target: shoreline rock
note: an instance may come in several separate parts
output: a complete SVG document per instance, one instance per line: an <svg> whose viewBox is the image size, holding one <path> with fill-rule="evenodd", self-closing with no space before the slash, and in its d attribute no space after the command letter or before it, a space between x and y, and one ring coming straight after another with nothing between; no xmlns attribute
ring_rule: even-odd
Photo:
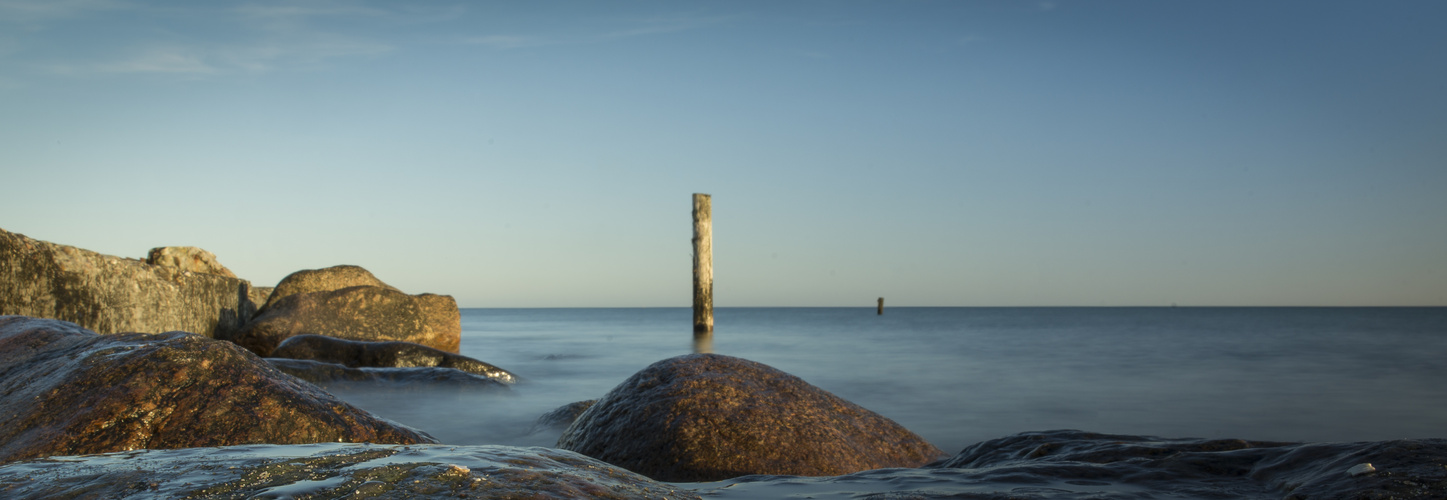
<svg viewBox="0 0 1447 500"><path fill-rule="evenodd" d="M348 340L320 335L305 334L290 337L280 343L271 353L271 357L304 360L311 360L342 365L353 368L407 368L434 367L454 369L492 379L505 384L513 384L519 379L509 371L473 358L432 348L415 343L398 341L378 342Z"/></svg>
<svg viewBox="0 0 1447 500"><path fill-rule="evenodd" d="M0 462L55 455L75 455L147 448L183 448L262 443L285 444L345 441L397 443L434 443L428 434L379 418L311 385L285 374L236 345L184 332L100 335L68 322L19 316L0 316L0 415L5 415L5 425L0 427Z"/></svg>
<svg viewBox="0 0 1447 500"><path fill-rule="evenodd" d="M369 388L381 390L390 389L406 389L424 386L440 386L509 390L509 385L494 379L451 368L435 367L351 367L334 363L302 359L278 358L262 358L268 363L283 372L326 389L336 386L363 385Z"/></svg>
<svg viewBox="0 0 1447 500"><path fill-rule="evenodd" d="M182 268L148 264L142 261L111 256L75 247L32 239L23 235L0 230L0 314L19 315L68 321L102 334L132 332L159 333L171 331L187 331L214 338L225 338L240 330L257 309L250 299L250 282L232 277L188 271Z"/></svg>
<svg viewBox="0 0 1447 500"><path fill-rule="evenodd" d="M461 331L460 311L451 296L429 294L409 295L393 289L374 286L354 286L337 290L293 294L277 299L278 293L274 292L267 308L237 333L226 338L264 357L271 357L274 349L287 338L298 335L313 334L356 341L399 341L410 342L453 353L459 352Z"/></svg>
<svg viewBox="0 0 1447 500"><path fill-rule="evenodd" d="M692 354L659 361L628 378L587 409L564 431L556 446L593 457L666 482L714 481L752 474L815 476L832 476L873 469L922 466L946 455L941 450L889 419L847 401L784 372L756 362L717 354Z"/></svg>

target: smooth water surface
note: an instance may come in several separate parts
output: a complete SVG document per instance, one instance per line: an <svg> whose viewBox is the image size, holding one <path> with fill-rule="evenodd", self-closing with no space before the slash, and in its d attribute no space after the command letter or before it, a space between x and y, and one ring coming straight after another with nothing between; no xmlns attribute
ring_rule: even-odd
<svg viewBox="0 0 1447 500"><path fill-rule="evenodd" d="M718 308L711 350L768 364L893 419L950 453L981 441L1022 432L1066 428L1120 434L1285 441L1359 441L1442 436L1447 406L1447 308L890 308L880 317L873 308ZM383 416L427 431L445 443L553 446L560 431L529 432L537 416L570 402L596 398L651 362L695 351L690 310L684 309L463 309L461 353L505 368L525 379L509 392L332 390L339 396Z"/></svg>

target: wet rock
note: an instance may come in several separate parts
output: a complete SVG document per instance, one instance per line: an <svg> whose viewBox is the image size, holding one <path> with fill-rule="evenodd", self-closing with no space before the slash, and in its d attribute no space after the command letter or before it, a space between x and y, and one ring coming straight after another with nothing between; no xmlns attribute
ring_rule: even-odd
<svg viewBox="0 0 1447 500"><path fill-rule="evenodd" d="M961 480L975 485L1004 484L1047 484L1063 498L1076 486L1095 491L1129 488L1146 497L1312 499L1398 498L1447 499L1447 439L1427 439L1356 443L1331 443L1309 444L1236 440L1168 439L1146 436L1113 435L1068 430L1023 433L976 444L932 468L969 470ZM1375 464L1374 472L1355 475L1349 473L1356 465L1368 462Z"/></svg>
<svg viewBox="0 0 1447 500"><path fill-rule="evenodd" d="M190 246L179 246L175 247L160 247L151 249L148 253L146 262L151 265L168 267L190 272L209 274L233 278L237 277L233 272L220 264L214 254L201 248Z"/></svg>
<svg viewBox="0 0 1447 500"><path fill-rule="evenodd" d="M630 377L592 405L562 435L557 446L588 455L662 481L711 481L752 474L827 476L888 467L917 467L943 456L943 452L896 423L776 369L744 359L712 354L696 354L661 360Z"/></svg>
<svg viewBox="0 0 1447 500"><path fill-rule="evenodd" d="M15 316L0 316L0 414L5 418L0 430L0 462L45 456L86 454L145 448L178 448L258 443L371 442L398 443L433 442L426 434L386 421L354 407L313 386L286 375L233 344L187 333L99 335L68 322Z"/></svg>
<svg viewBox="0 0 1447 500"><path fill-rule="evenodd" d="M547 430L561 431L568 427L585 411L598 401L596 399L576 402L557 408L542 415L537 419L528 433L533 434Z"/></svg>
<svg viewBox="0 0 1447 500"><path fill-rule="evenodd" d="M295 294L277 298L282 289L274 291L268 306L237 334L227 338L264 357L272 357L272 351L284 340L295 335L314 334L357 341L399 341L410 342L454 353L458 351L460 340L460 313L454 300L451 296L428 294L410 295L388 288L372 286L355 286L338 290Z"/></svg>
<svg viewBox="0 0 1447 500"><path fill-rule="evenodd" d="M148 450L79 457L57 457L14 463L0 467L0 496L19 499L64 498L174 498L205 499L280 498L364 498L387 499L440 498L555 499L699 499L693 492L646 478L575 453L552 449L491 446L332 444L280 446L236 446L204 449Z"/></svg>
<svg viewBox="0 0 1447 500"><path fill-rule="evenodd" d="M285 277L277 285L269 296L269 301L260 309L264 310L270 307L271 302L293 295L308 293L333 291L356 286L373 286L398 291L397 289L383 282L364 268L353 265L341 265L321 269L297 271Z"/></svg>
<svg viewBox="0 0 1447 500"><path fill-rule="evenodd" d="M22 235L0 230L0 313L70 321L98 333L187 331L219 339L234 334L252 315L255 309L248 297L251 283L231 277L189 271L176 267L151 265L141 261L110 256L74 247L35 240Z"/></svg>
<svg viewBox="0 0 1447 500"><path fill-rule="evenodd" d="M417 367L437 367L453 369L493 379L501 383L512 384L518 380L514 374L493 365L468 357L409 342L372 342L347 340L324 336L307 334L290 337L280 343L271 353L271 357L318 361L338 364L353 368L368 367L408 368Z"/></svg>
<svg viewBox="0 0 1447 500"><path fill-rule="evenodd" d="M403 389L419 386L446 386L508 390L508 385L494 379L450 368L428 367L397 368L375 367L354 368L334 363L301 359L273 358L263 358L270 364L283 372L327 389L332 387L366 385L384 389L388 388Z"/></svg>

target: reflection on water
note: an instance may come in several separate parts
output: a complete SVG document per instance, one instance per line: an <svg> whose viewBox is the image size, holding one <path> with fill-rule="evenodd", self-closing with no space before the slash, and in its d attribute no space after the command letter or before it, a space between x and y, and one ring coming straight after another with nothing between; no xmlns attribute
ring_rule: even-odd
<svg viewBox="0 0 1447 500"><path fill-rule="evenodd" d="M693 352L696 354L709 354L713 353L713 332L695 332L693 336Z"/></svg>

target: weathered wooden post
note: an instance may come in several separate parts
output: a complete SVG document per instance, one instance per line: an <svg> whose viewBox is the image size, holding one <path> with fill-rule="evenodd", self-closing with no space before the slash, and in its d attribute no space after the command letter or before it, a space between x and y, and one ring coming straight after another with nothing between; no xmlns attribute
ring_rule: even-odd
<svg viewBox="0 0 1447 500"><path fill-rule="evenodd" d="M693 219L694 225L693 248L693 320L695 333L712 333L714 325L712 295L713 289L711 218L711 195L696 192L693 196Z"/></svg>
<svg viewBox="0 0 1447 500"><path fill-rule="evenodd" d="M878 304L877 315L882 315L883 313L884 303L884 299L885 298L882 297L878 298Z"/></svg>

